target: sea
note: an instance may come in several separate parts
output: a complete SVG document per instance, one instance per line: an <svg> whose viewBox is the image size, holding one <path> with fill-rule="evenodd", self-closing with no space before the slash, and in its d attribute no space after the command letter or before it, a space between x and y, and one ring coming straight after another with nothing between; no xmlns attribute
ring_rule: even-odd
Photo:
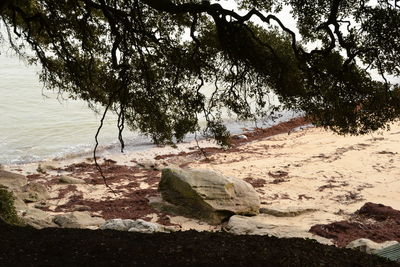
<svg viewBox="0 0 400 267"><path fill-rule="evenodd" d="M56 92L47 90L39 80L38 75L40 67L29 65L21 58L2 46L0 57L0 164L5 165L21 164L88 154L93 150L95 143L95 135L100 123L101 115L90 109L85 101L69 99L66 95L61 95ZM117 116L109 112L105 118L104 125L99 136L99 150L107 150L113 153L120 153L118 138ZM239 122L232 119L226 114L224 118L229 130L233 133L239 134L243 128L250 128L256 126L266 127L297 116L294 112L284 112L282 117L275 121L264 119L256 125L252 122ZM127 127L123 134L126 144L126 151L143 150L153 147L151 141L148 137L137 132L129 131ZM194 139L194 135L189 135L185 141L188 142ZM104 108L99 107L100 114Z"/></svg>

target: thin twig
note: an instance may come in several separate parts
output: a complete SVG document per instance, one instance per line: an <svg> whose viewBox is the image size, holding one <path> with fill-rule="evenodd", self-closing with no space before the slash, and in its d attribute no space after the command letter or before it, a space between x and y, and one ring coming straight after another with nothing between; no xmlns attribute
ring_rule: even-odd
<svg viewBox="0 0 400 267"><path fill-rule="evenodd" d="M118 115L118 120L117 124L118 130L118 138L121 145L121 152L122 154L125 146L125 144L123 138L122 133L124 129L125 114L124 113L123 106L121 105L119 114Z"/></svg>
<svg viewBox="0 0 400 267"><path fill-rule="evenodd" d="M100 124L98 128L95 136L95 140L96 144L94 149L93 152L93 156L96 167L98 170L101 176L106 187L110 189L115 196L116 194L116 193L108 184L105 176L100 165L98 164L96 154L97 148L99 144L98 140L98 136L103 125L106 114L108 110L111 105L111 100L110 102L106 107L102 116L101 121L100 119Z"/></svg>

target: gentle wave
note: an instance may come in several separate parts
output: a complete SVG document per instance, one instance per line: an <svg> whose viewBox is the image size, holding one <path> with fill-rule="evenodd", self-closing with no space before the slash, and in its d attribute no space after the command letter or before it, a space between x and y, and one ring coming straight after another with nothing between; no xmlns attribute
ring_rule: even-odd
<svg viewBox="0 0 400 267"><path fill-rule="evenodd" d="M13 165L53 159L59 159L90 155L94 147L94 137L100 122L100 116L89 109L84 101L77 100L59 101L57 93L45 91L37 76L38 69L34 67L25 65L15 57L8 56L2 52L0 56L0 92L2 96L0 100L0 164ZM99 137L99 152L106 150L117 153L120 151L118 140L117 119L115 115L110 113L106 117L104 126ZM124 134L126 145L126 151L139 150L145 150L152 147L151 140L145 136L126 130ZM226 122L229 130L233 133L240 133L244 127L249 128L256 126L251 122L243 123L227 119ZM287 120L297 115L286 111L277 122ZM273 121L267 120L257 126L272 126ZM194 139L194 135L188 135L186 142Z"/></svg>

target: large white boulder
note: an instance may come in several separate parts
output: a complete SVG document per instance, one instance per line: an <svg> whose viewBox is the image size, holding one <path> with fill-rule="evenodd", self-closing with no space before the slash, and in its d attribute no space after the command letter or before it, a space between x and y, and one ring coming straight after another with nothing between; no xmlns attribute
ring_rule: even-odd
<svg viewBox="0 0 400 267"><path fill-rule="evenodd" d="M148 222L141 219L134 220L128 219L123 219L117 218L119 219L113 219L106 221L102 226L101 224L100 229L107 230L105 229L123 231L136 232L145 233L166 232L170 232L175 230L171 227L164 226L157 223Z"/></svg>
<svg viewBox="0 0 400 267"><path fill-rule="evenodd" d="M159 184L159 190L164 200L178 206L182 207L187 211L185 215L205 220L211 223L217 224L228 219L231 216L235 214L246 215L258 215L260 207L260 202L258 194L250 184L240 179L224 176L216 172L208 170L186 170L179 168L165 168L162 172L161 180Z"/></svg>

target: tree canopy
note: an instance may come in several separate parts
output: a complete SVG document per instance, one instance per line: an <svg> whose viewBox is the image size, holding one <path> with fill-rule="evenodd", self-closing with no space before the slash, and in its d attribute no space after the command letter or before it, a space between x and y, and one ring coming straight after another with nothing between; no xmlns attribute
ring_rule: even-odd
<svg viewBox="0 0 400 267"><path fill-rule="evenodd" d="M221 113L225 108L241 119L253 119L281 109L301 110L317 125L328 127L339 133L362 134L385 127L400 116L400 90L398 82L400 75L400 5L398 1L332 0L323 1L305 0L231 0L239 7L233 10L225 7L225 1L171 0L3 0L0 6L0 15L7 30L10 43L17 52L24 54L24 43L29 44L35 55L26 55L31 63L42 65L41 79L48 88L66 92L72 97L82 98L92 104L100 104L118 113L118 126L121 132L125 124L151 136L156 143L169 143L183 140L185 134L199 130L199 116L205 116L207 123L205 132L223 143L227 137L227 131L221 120ZM289 9L298 26L292 30L279 13L283 8ZM281 105L271 107L268 98L271 92L277 95ZM379 79L374 79L370 74L372 70L379 74Z"/></svg>

